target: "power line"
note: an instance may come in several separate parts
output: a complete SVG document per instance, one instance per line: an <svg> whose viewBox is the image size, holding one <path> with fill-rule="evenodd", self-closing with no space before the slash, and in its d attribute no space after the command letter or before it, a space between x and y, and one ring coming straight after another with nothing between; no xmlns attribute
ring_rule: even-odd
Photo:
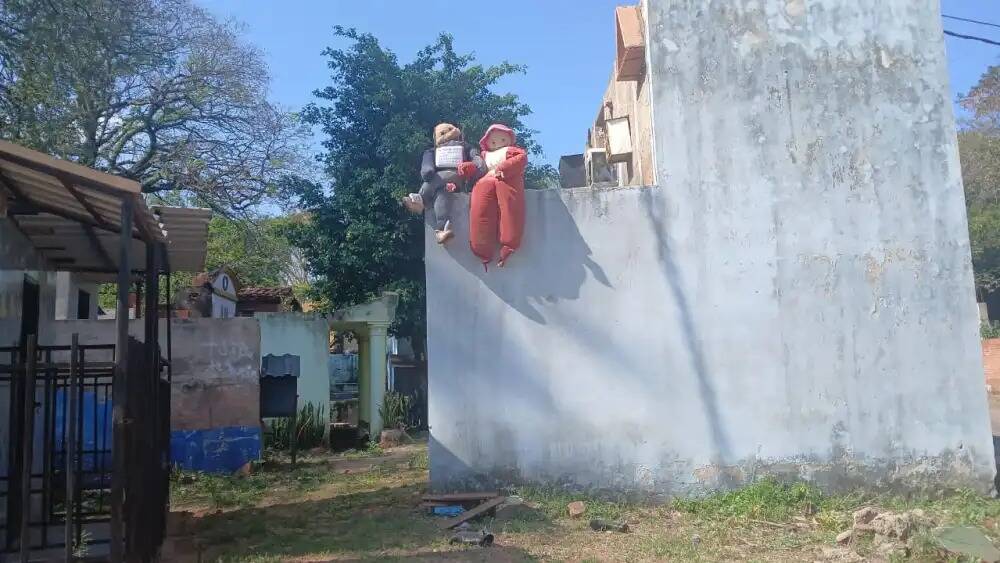
<svg viewBox="0 0 1000 563"><path fill-rule="evenodd" d="M946 30L944 30L944 34L950 36L959 38L978 41L989 44L993 45L1000 46L1000 42L976 36L966 35L960 34Z"/></svg>
<svg viewBox="0 0 1000 563"><path fill-rule="evenodd" d="M942 14L943 19L944 18L971 23L998 28L1000 28L1000 24L993 23L984 21L965 18Z"/></svg>

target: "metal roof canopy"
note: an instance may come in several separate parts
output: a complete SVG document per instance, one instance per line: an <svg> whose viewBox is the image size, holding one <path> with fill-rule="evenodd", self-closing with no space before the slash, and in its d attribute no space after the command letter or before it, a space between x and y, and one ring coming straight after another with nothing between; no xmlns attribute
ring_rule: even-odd
<svg viewBox="0 0 1000 563"><path fill-rule="evenodd" d="M123 204L129 201L132 214L131 242L127 261L133 271L141 271L145 264L147 246L161 251L160 265L174 271L201 271L204 267L208 222L211 217L211 210L164 207L147 208L138 182L98 171L0 140L0 187L9 193L8 216L55 270L81 273L95 281L113 281L119 269L121 254L119 250Z"/></svg>

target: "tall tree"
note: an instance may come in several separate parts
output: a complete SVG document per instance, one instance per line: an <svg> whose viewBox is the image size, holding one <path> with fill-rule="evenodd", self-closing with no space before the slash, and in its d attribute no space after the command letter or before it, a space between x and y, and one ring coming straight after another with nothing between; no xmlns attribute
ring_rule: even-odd
<svg viewBox="0 0 1000 563"><path fill-rule="evenodd" d="M523 66L507 63L488 67L476 64L473 56L456 53L451 36L443 34L404 65L372 35L337 27L334 35L351 43L347 48L325 50L332 83L314 93L320 99L302 112L305 121L320 128L325 135L321 159L332 186L328 192L316 184L302 183L302 202L313 219L297 231L295 240L302 247L315 279L314 287L330 306L336 307L364 301L387 289L401 292L395 331L415 338L419 346L425 334L423 240L423 221L404 212L398 199L419 186L418 164L420 152L430 145L432 126L443 121L457 124L474 143L492 122L502 122L518 130L519 143L538 156L540 149L522 120L531 110L513 94L499 94L492 90L501 78L524 71ZM538 182L552 177L551 167L534 167L528 180Z"/></svg>
<svg viewBox="0 0 1000 563"><path fill-rule="evenodd" d="M223 266L229 266L234 270L241 284L247 286L286 286L301 287L309 284L301 252L290 243L287 232L296 224L305 220L302 216L293 215L277 217L256 217L251 220L234 220L219 216L214 217L210 223L207 250L206 269L210 270Z"/></svg>
<svg viewBox="0 0 1000 563"><path fill-rule="evenodd" d="M988 69L973 88L961 98L960 104L969 113L959 133L959 146L969 219L970 237L976 284L982 298L982 292L993 292L1000 289L1000 67L994 66Z"/></svg>
<svg viewBox="0 0 1000 563"><path fill-rule="evenodd" d="M229 213L244 212L269 197L279 195L282 178L298 170L298 148L304 132L296 118L265 100L269 76L260 51L242 41L237 27L217 20L187 0L4 0L0 5L0 137L141 182L143 191L177 201L196 203Z"/></svg>

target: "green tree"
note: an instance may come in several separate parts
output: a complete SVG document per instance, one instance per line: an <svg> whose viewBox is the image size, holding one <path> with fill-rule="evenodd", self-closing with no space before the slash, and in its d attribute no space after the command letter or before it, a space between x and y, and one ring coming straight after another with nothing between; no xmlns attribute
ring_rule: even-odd
<svg viewBox="0 0 1000 563"><path fill-rule="evenodd" d="M1000 289L1000 66L989 67L976 85L959 102L968 113L958 137L969 222L970 238L977 290L983 298L982 292L992 292Z"/></svg>
<svg viewBox="0 0 1000 563"><path fill-rule="evenodd" d="M523 66L507 63L485 67L476 63L473 56L456 53L451 35L442 35L416 55L413 61L404 65L372 35L337 27L334 35L351 43L347 48L325 50L333 82L314 93L320 100L303 111L304 121L319 127L325 135L321 160L332 185L328 191L316 184L301 181L302 202L313 220L297 229L294 239L302 248L313 275L315 290L332 308L362 302L388 289L401 292L395 333L413 337L419 347L425 334L423 239L424 233L421 218L408 215L399 204L399 198L419 187L419 157L430 144L432 127L443 120L460 126L469 140L476 142L491 122L502 122L518 130L519 142L536 156L541 151L522 121L531 111L515 94L499 94L492 90L501 78L523 72ZM528 182L551 180L553 169L533 167Z"/></svg>
<svg viewBox="0 0 1000 563"><path fill-rule="evenodd" d="M246 212L266 198L280 196L281 178L300 171L299 146L305 132L297 118L266 101L269 76L260 51L242 41L237 26L218 21L188 0L5 0L0 3L0 137L89 166L140 181L143 191L176 203L194 203L228 213Z"/></svg>
<svg viewBox="0 0 1000 563"><path fill-rule="evenodd" d="M216 215L210 222L207 243L206 270L213 270L226 265L233 270L242 286L292 286L297 295L304 296L308 289L309 282L300 250L293 246L289 239L289 231L306 219L302 214L272 217L257 216L250 219L232 219ZM106 310L114 310L117 288L113 283L102 286L99 304ZM175 292L190 285L195 274L187 272L174 272L171 281L171 292ZM167 297L165 280L161 280L161 300Z"/></svg>
<svg viewBox="0 0 1000 563"><path fill-rule="evenodd" d="M206 261L206 269L211 270L223 266L230 266L236 274L240 283L245 286L285 286L302 287L308 283L300 251L291 244L287 235L290 228L303 220L300 216L260 217L249 220L235 220L217 216L210 221Z"/></svg>

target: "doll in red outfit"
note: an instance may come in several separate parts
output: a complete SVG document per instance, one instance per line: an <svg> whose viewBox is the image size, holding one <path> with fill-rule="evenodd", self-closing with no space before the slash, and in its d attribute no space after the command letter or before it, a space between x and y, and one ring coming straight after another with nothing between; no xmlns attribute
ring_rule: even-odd
<svg viewBox="0 0 1000 563"><path fill-rule="evenodd" d="M525 221L524 175L527 163L527 155L524 149L515 145L516 135L512 129L503 125L495 124L490 126L480 141L482 156L488 171L473 187L470 211L470 244L473 252L486 266L492 259L499 243L500 248L498 266L503 267L512 254L520 247Z"/></svg>

